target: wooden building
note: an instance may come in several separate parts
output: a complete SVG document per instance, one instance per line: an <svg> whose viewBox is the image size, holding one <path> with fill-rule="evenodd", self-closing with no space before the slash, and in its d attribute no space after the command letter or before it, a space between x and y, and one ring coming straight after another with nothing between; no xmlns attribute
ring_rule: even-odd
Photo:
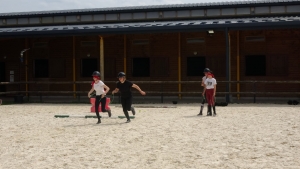
<svg viewBox="0 0 300 169"><path fill-rule="evenodd" d="M0 13L0 82L7 82L40 82L61 82L88 81L92 80L91 75L94 70L100 70L103 80L109 82L116 81L117 72L124 71L130 81L172 81L177 82L200 81L203 75L203 69L209 67L214 73L218 81L266 81L270 83L256 83L255 92L300 92L300 83L271 83L274 81L279 82L300 80L300 0L269 1L259 0L257 1L243 1L210 3L126 7L32 12L10 13ZM72 84L55 84L39 85L29 84L27 85L0 85L0 92L18 91L86 91L90 89L90 84L77 86ZM253 83L218 83L218 92L253 92ZM186 84L168 83L163 86L165 92L201 92L200 84ZM161 91L161 84L141 83L140 86L146 91ZM114 88L115 84L109 83L110 88ZM276 97L281 95L271 95ZM244 94L240 97L249 95Z"/></svg>

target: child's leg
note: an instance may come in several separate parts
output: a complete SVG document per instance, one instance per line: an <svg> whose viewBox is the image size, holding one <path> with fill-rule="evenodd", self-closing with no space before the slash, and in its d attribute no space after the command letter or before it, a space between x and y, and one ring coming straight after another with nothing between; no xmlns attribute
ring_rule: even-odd
<svg viewBox="0 0 300 169"><path fill-rule="evenodd" d="M129 115L128 113L128 109L127 105L128 107L127 98L122 98L121 96L121 101L124 114L126 117L128 122L129 121L130 121Z"/></svg>
<svg viewBox="0 0 300 169"><path fill-rule="evenodd" d="M206 92L206 96L208 104L208 115L211 116L212 114L211 108L212 104L213 94L213 90L211 89L207 89Z"/></svg>
<svg viewBox="0 0 300 169"><path fill-rule="evenodd" d="M213 105L213 114L216 115L216 112L215 105Z"/></svg>
<svg viewBox="0 0 300 169"><path fill-rule="evenodd" d="M213 113L215 117L216 113L215 104L216 100L214 95L213 97L213 107L212 105L213 109L213 112L215 113Z"/></svg>
<svg viewBox="0 0 300 169"><path fill-rule="evenodd" d="M197 115L202 115L202 113L204 106L205 100L205 96L206 95L202 96L202 101L200 109L200 113Z"/></svg>
<svg viewBox="0 0 300 169"><path fill-rule="evenodd" d="M109 117L111 117L111 111L110 110L106 110L105 108L106 104L106 99L108 98L104 97L103 97L100 102L101 102L101 108L102 112L108 112Z"/></svg>
<svg viewBox="0 0 300 169"><path fill-rule="evenodd" d="M132 97L129 97L128 96L126 105L127 111L132 111L132 114L135 115L135 110L133 106L132 108ZM129 120L130 120L130 119L129 118Z"/></svg>
<svg viewBox="0 0 300 169"><path fill-rule="evenodd" d="M98 120L97 124L98 123L101 123L99 112L99 107L101 96L96 96L95 103L95 110Z"/></svg>

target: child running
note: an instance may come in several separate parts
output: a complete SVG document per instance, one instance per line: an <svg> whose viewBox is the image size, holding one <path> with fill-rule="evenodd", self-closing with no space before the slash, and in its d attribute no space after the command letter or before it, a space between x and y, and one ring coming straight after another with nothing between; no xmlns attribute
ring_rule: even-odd
<svg viewBox="0 0 300 169"><path fill-rule="evenodd" d="M141 95L145 95L147 94L138 87L140 86L138 86L127 80L126 81L126 76L124 72L119 72L118 75L119 83L118 81L116 89L112 91L112 94L117 93L119 90L121 93L121 100L123 111L127 119L126 123L128 123L130 122L130 118L128 112L128 111L132 111L133 115L135 115L135 110L133 106L132 108L132 94L131 89L132 87L138 90L141 94Z"/></svg>
<svg viewBox="0 0 300 169"><path fill-rule="evenodd" d="M111 110L107 110L105 109L106 101L106 95L110 88L105 85L100 79L100 72L96 71L94 71L92 75L94 80L91 85L92 85L92 87L90 91L89 90L88 95L89 99L91 97L91 93L95 90L96 92L95 109L95 110L98 120L97 124L101 123L101 121L99 113L99 105L101 101L101 106L102 112L108 112L109 117L111 117Z"/></svg>
<svg viewBox="0 0 300 169"><path fill-rule="evenodd" d="M215 103L216 87L217 83L215 77L214 79L214 75L212 73L208 72L207 74L207 78L204 83L204 89L202 94L203 96L206 95L206 99L208 103L208 116L212 116L212 112L211 108L213 108L214 114L214 116L216 116Z"/></svg>

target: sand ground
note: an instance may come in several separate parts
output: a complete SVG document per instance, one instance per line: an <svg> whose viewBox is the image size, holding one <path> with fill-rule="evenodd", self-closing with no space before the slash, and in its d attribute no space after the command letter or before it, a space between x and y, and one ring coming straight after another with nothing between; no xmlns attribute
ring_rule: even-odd
<svg viewBox="0 0 300 169"><path fill-rule="evenodd" d="M196 116L199 111L199 104L179 104L172 108L152 108L157 106L175 106L157 104L145 105L136 105L136 118L127 124L125 119L111 119L103 118L101 124L96 125L97 119L73 118L53 118L58 114L81 115L89 115L90 105L86 104L18 104L13 105L0 105L0 169L17 169L30 168L34 169L57 168L65 169L92 168L116 168L125 169L129 168L148 169L219 168L226 169L242 168L249 169L267 168L272 169L300 169L300 106L294 106L274 104L230 104L226 107L217 107L217 117ZM123 115L120 105L111 105L113 116Z"/></svg>

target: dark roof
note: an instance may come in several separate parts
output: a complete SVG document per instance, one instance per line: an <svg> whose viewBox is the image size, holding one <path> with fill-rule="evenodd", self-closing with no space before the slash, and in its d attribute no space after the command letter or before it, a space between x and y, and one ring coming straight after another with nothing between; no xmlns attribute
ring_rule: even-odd
<svg viewBox="0 0 300 169"><path fill-rule="evenodd" d="M195 31L213 29L217 30L220 29L224 30L225 28L232 29L262 29L266 28L270 29L277 28L285 28L300 27L300 16L284 16L280 17L245 18L241 19L218 19L196 20L171 21L151 22L127 23L96 24L86 25L71 25L49 26L24 27L10 28L0 28L0 37L25 36L30 36L34 35L38 36L65 35L94 34L99 34L120 33L124 34L129 33L157 32L184 31Z"/></svg>
<svg viewBox="0 0 300 169"><path fill-rule="evenodd" d="M98 13L121 12L145 11L154 10L174 10L180 8L184 8L182 9L189 8L187 9L196 8L205 8L222 7L231 6L229 7L240 6L246 6L255 5L255 6L268 4L269 5L277 5L284 4L295 3L299 4L300 0L242 0L238 1L217 2L197 3L181 4L159 5L139 6L117 7L100 8L82 9L59 10L45 11L22 12L6 13L0 13L0 17L20 16L24 16L47 15L62 15L71 14Z"/></svg>

